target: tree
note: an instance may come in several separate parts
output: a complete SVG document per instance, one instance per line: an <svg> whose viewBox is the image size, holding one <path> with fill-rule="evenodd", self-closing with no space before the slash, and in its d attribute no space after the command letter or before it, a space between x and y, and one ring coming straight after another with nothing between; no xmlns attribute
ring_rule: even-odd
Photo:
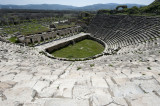
<svg viewBox="0 0 160 106"><path fill-rule="evenodd" d="M100 10L96 13L99 14L110 14L111 10L105 9L101 10Z"/></svg>
<svg viewBox="0 0 160 106"><path fill-rule="evenodd" d="M128 10L128 14L139 14L140 12L139 8L135 6L129 9Z"/></svg>
<svg viewBox="0 0 160 106"><path fill-rule="evenodd" d="M160 15L160 0L155 0L155 1L148 6L147 6L140 8L141 12L145 13L149 13L153 14Z"/></svg>

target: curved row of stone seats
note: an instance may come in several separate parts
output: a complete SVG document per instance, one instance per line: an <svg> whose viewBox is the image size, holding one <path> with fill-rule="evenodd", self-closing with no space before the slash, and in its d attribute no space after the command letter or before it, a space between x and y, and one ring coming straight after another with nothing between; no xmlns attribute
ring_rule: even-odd
<svg viewBox="0 0 160 106"><path fill-rule="evenodd" d="M136 33L132 33L132 34L129 33L125 33L125 32L119 32L119 33L116 33L116 35L113 35L112 39L110 38L107 39L108 41L112 42L117 40L118 43L118 40L117 39L114 39L115 37L119 37L120 36L120 38L119 41L126 40L128 37L133 38L133 37L135 38L135 37L137 37L137 36L139 32L142 32L138 30L133 30L136 31ZM133 37L130 37L130 35L134 35ZM148 38L152 38L152 36ZM153 36L154 39L154 36ZM113 41L110 40L113 40ZM153 31L151 30L151 31ZM138 39L138 40L140 40ZM131 31L130 31L131 32ZM138 37L139 37L139 36ZM114 37L114 38L113 37Z"/></svg>
<svg viewBox="0 0 160 106"><path fill-rule="evenodd" d="M156 39L160 39L158 37L152 38L150 38L155 36L153 36L149 37L149 34L147 39L147 36L143 35L130 39L130 43L129 41L127 41L129 39L125 38L128 39L126 40L123 40L123 42L119 42L119 43L115 45L114 43L113 46L110 47L118 48L116 47L120 46L123 47L121 46L126 46L135 44L140 43L146 43L148 40L150 43L151 40L156 41L158 40ZM132 42L131 43L131 41L132 41ZM136 43L136 41L137 41L137 42ZM158 42L157 41L157 43L158 43Z"/></svg>
<svg viewBox="0 0 160 106"><path fill-rule="evenodd" d="M159 61L160 57L159 58L160 53L159 50L160 52L160 47L159 45L155 45L153 41L151 44L151 41L150 43L145 45L146 44L129 45L131 46L124 47L120 49L117 53L118 54L107 55L107 61L119 61L132 62L136 61L140 62L138 61L145 62L149 62L147 61L155 62ZM153 56L154 58L154 59L152 58Z"/></svg>
<svg viewBox="0 0 160 106"><path fill-rule="evenodd" d="M91 24L88 29L88 32L91 33L92 36L97 37L105 41L109 48L115 48L122 47L139 43L145 42L148 40L155 39L159 37L160 37L160 18L156 17L135 16L109 15L97 15L93 20Z"/></svg>
<svg viewBox="0 0 160 106"><path fill-rule="evenodd" d="M160 38L156 38L154 39L148 40L144 42L141 42L133 44L128 44L128 42L123 41L125 42L120 42L118 46L117 44L115 47L115 45L108 47L108 51L107 52L112 54L113 52L111 51L114 51L119 47L121 46L121 48L118 52L117 54L123 54L132 52L136 51L140 51L153 50L151 49L156 50L158 48L159 50L160 46ZM121 45L126 45L122 47Z"/></svg>
<svg viewBox="0 0 160 106"><path fill-rule="evenodd" d="M81 28L80 26L75 26L77 27L73 27L59 30L52 32L48 32L41 34L37 34L24 37L20 37L19 40L23 43L27 45L29 44L33 44L37 43L40 44L42 42L48 41L57 37L58 36L65 36L69 34L73 34L72 35L79 33L77 32L80 32Z"/></svg>
<svg viewBox="0 0 160 106"><path fill-rule="evenodd" d="M145 42L147 43L141 43L133 45L125 46L127 47L123 47L116 53L118 54L122 54L137 52L141 53L141 52L149 50L160 50L160 38L158 38L156 39L152 41L153 40L147 41Z"/></svg>
<svg viewBox="0 0 160 106"><path fill-rule="evenodd" d="M130 38L134 39L133 38L137 40L135 41L142 42L148 40L153 39L157 37L159 37L159 31L158 33L159 28L157 26L156 28L154 27L150 28L149 29L145 31L140 33L141 34L137 33L122 33L120 36L120 34L115 35L115 36L113 36L118 38L119 37L121 39L118 41L121 41L125 40L129 38L132 39ZM109 40L112 42L114 42L115 39L113 38ZM139 30L135 30L137 32L141 32ZM133 36L134 37L131 36L132 34ZM119 35L118 37L117 35L118 35Z"/></svg>

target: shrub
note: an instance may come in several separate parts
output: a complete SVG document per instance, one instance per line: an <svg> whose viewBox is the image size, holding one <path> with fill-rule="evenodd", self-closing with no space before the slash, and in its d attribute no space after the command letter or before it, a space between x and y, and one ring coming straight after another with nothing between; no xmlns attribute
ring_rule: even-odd
<svg viewBox="0 0 160 106"><path fill-rule="evenodd" d="M90 64L90 68L91 67L95 66L95 64Z"/></svg>
<svg viewBox="0 0 160 106"><path fill-rule="evenodd" d="M151 68L149 67L146 68L149 70L151 70Z"/></svg>
<svg viewBox="0 0 160 106"><path fill-rule="evenodd" d="M18 39L16 38L18 37L12 37L8 39L10 42L15 43L19 43Z"/></svg>
<svg viewBox="0 0 160 106"><path fill-rule="evenodd" d="M108 65L111 67L113 67L113 65L111 64Z"/></svg>
<svg viewBox="0 0 160 106"><path fill-rule="evenodd" d="M81 68L82 67L77 67L77 70L80 70Z"/></svg>

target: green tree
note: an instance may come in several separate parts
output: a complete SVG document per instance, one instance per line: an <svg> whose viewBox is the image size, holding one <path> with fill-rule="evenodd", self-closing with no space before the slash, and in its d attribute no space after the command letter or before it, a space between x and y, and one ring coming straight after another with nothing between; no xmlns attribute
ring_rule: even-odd
<svg viewBox="0 0 160 106"><path fill-rule="evenodd" d="M139 14L140 12L139 8L135 6L129 9L128 10L128 14Z"/></svg>

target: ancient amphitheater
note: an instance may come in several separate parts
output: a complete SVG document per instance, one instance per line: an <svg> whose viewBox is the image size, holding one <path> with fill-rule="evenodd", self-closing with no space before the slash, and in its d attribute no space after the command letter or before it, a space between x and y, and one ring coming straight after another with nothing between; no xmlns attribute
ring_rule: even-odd
<svg viewBox="0 0 160 106"><path fill-rule="evenodd" d="M57 42L61 42L59 40L35 47L25 47L0 41L0 106L159 106L160 104L160 18L156 17L133 16L103 15L97 15L88 28L88 33L93 37L103 40L106 44L106 49L103 56L95 59L84 61L61 61L57 59L52 59L47 57L39 52L44 48ZM68 39L76 36L85 35L82 33L69 37Z"/></svg>

